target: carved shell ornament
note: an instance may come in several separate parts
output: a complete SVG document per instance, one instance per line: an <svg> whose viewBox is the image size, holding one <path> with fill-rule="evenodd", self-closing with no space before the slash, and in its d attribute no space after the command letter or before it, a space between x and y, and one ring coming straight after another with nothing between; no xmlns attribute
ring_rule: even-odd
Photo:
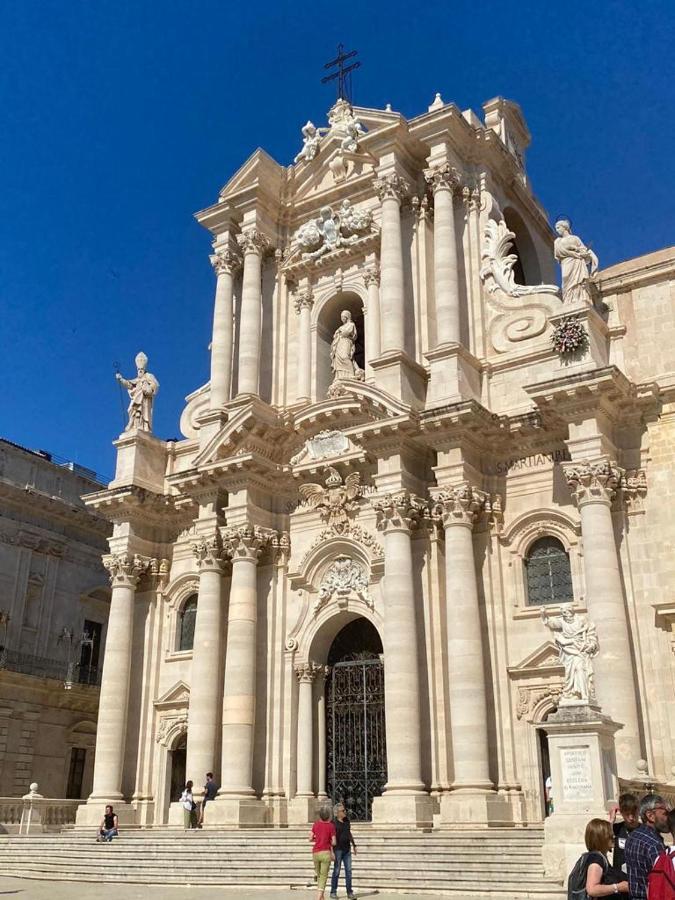
<svg viewBox="0 0 675 900"><path fill-rule="evenodd" d="M496 221L491 219L486 223L483 246L481 257L484 261L481 270L481 278L485 281L488 292L493 293L500 290L508 296L518 297L536 294L553 294L559 297L559 290L557 286L544 284L534 285L521 285L516 282L513 267L518 258L517 254L510 252L513 243L515 239L515 233L509 230L504 220Z"/></svg>

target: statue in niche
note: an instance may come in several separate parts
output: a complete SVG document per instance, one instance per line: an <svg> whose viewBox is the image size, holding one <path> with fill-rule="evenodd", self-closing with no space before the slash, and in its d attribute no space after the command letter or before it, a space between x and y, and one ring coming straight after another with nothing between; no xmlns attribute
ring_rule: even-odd
<svg viewBox="0 0 675 900"><path fill-rule="evenodd" d="M351 314L348 310L343 310L340 315L341 323L334 333L330 351L331 361L331 367L334 374L334 383L347 379L364 381L364 373L354 359L357 330Z"/></svg>
<svg viewBox="0 0 675 900"><path fill-rule="evenodd" d="M128 392L130 400L128 410L129 420L125 428L125 432L131 431L135 429L152 432L152 414L154 399L160 386L155 376L147 371L148 356L141 351L136 355L135 360L137 368L137 378L125 379L118 371L115 378Z"/></svg>
<svg viewBox="0 0 675 900"><path fill-rule="evenodd" d="M559 616L549 617L547 610L542 607L542 619L545 626L554 633L554 640L559 651L560 660L564 667L565 673L561 699L572 703L587 703L595 701L592 658L597 655L599 648L596 626L585 616L577 613L570 607L563 607Z"/></svg>
<svg viewBox="0 0 675 900"><path fill-rule="evenodd" d="M555 224L555 230L559 236L554 243L554 257L560 263L562 272L562 298L564 303L571 303L583 302L592 305L592 298L589 290L588 283L590 276L596 272L598 267L598 258L594 252L585 246L579 237L571 233L571 223L569 219L560 219Z"/></svg>
<svg viewBox="0 0 675 900"><path fill-rule="evenodd" d="M303 137L303 145L301 149L294 159L296 165L300 160L311 161L318 155L322 135L326 133L329 129L325 128L317 128L309 119L301 130Z"/></svg>

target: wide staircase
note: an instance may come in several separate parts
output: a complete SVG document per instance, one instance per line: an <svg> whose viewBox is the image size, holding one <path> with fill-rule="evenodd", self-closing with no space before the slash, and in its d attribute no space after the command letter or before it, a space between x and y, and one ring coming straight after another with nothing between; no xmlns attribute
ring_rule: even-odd
<svg viewBox="0 0 675 900"><path fill-rule="evenodd" d="M7 875L38 879L143 884L208 885L226 887L306 889L312 886L311 852L307 837L309 829L183 832L160 830L126 831L111 844L97 844L91 835L76 831L30 836L5 835L0 837L0 871ZM543 833L541 828L442 831L429 833L392 831L367 826L353 827L359 852L354 861L354 890L369 891L442 894L453 897L510 900L565 900L561 884L543 877L541 855ZM344 896L344 882L341 878L340 896Z"/></svg>

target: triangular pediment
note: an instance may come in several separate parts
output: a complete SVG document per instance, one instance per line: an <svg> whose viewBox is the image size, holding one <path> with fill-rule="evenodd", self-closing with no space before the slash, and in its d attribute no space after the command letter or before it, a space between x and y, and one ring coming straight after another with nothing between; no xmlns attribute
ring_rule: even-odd
<svg viewBox="0 0 675 900"><path fill-rule="evenodd" d="M187 706L189 704L190 692L189 686L184 681L180 680L175 684L158 699L154 702L154 706L159 709L176 708Z"/></svg>
<svg viewBox="0 0 675 900"><path fill-rule="evenodd" d="M355 189L360 182L368 181L372 178L378 161L368 153L360 151L352 153L341 150L341 136L328 136L322 143L319 154L312 160L306 162L302 161L293 168L291 178L291 194L295 206L300 206L303 212L314 206L317 214L320 204L330 203L332 193L343 195L346 184Z"/></svg>
<svg viewBox="0 0 675 900"><path fill-rule="evenodd" d="M560 673L564 670L559 658L559 652L555 644L551 641L547 641L516 665L508 668L509 676L514 679L533 677Z"/></svg>
<svg viewBox="0 0 675 900"><path fill-rule="evenodd" d="M267 193L278 196L285 171L273 158L262 149L258 148L229 180L221 190L219 195L221 200L229 199L245 190L260 189Z"/></svg>

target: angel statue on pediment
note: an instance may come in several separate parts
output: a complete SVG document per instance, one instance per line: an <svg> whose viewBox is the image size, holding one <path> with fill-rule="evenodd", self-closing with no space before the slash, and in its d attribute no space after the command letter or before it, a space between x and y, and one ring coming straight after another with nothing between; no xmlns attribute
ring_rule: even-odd
<svg viewBox="0 0 675 900"><path fill-rule="evenodd" d="M294 160L296 164L302 160L309 162L317 156L320 148L320 144L323 134L327 133L329 129L316 127L309 119L306 124L301 129L303 137L303 146L296 156Z"/></svg>

